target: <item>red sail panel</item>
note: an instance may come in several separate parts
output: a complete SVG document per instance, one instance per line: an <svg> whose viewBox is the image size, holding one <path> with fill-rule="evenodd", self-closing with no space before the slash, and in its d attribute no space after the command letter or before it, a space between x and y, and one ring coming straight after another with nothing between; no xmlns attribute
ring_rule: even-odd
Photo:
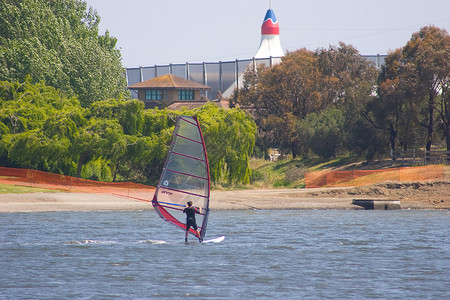
<svg viewBox="0 0 450 300"><path fill-rule="evenodd" d="M178 116L173 135L169 152L152 203L156 211L162 219L185 230L185 225L186 215L182 212L186 206L188 201L192 201L194 207L198 207L201 212L195 216L202 239L205 235L209 210L210 184L209 169L205 144L197 118L190 116ZM191 228L190 233L195 235L195 231Z"/></svg>

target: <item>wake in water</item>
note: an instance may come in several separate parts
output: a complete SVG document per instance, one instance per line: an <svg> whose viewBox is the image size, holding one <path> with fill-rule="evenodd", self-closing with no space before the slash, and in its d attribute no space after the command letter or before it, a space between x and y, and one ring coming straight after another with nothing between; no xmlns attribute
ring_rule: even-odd
<svg viewBox="0 0 450 300"><path fill-rule="evenodd" d="M136 243L147 244L169 244L165 241L161 240L141 240L143 241L139 241Z"/></svg>
<svg viewBox="0 0 450 300"><path fill-rule="evenodd" d="M113 241L107 241L89 240L82 240L80 241L71 241L63 243L65 244L73 244L77 245L94 244L115 244L119 242Z"/></svg>
<svg viewBox="0 0 450 300"><path fill-rule="evenodd" d="M37 242L27 242L23 243L7 242L0 242L0 245L19 245L21 244L27 246L38 246L61 245L103 245L124 244L142 244L155 245L172 244L170 245L179 244L199 244L198 240L187 243L183 241L175 241L153 240L149 240L129 241L125 242L115 241L106 241L86 239L87 240L76 240L56 242L47 242L43 241Z"/></svg>
<svg viewBox="0 0 450 300"><path fill-rule="evenodd" d="M153 240L126 241L107 241L88 239L83 240L59 241L49 242L42 241L36 242L27 242L23 243L11 242L0 242L0 245L17 245L32 246L69 245L81 245L85 246L90 245L103 245L124 244L140 244L157 245L161 245L194 244L204 244L210 242L211 240L200 243L194 240L194 241L185 242L180 240L175 241Z"/></svg>

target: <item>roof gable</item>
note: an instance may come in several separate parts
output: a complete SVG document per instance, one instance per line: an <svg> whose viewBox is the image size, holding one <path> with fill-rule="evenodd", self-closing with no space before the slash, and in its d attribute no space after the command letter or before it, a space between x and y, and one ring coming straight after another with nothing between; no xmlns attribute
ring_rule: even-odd
<svg viewBox="0 0 450 300"><path fill-rule="evenodd" d="M176 76L172 74L168 74L157 77L132 85L127 88L132 89L174 89L178 90L180 89L203 90L207 90L212 89L205 85L189 80Z"/></svg>

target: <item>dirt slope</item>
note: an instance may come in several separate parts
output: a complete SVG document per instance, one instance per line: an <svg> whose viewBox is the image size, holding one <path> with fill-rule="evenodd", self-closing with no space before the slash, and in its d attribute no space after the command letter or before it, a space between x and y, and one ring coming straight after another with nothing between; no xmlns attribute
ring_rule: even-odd
<svg viewBox="0 0 450 300"><path fill-rule="evenodd" d="M311 192L304 196L313 197L311 198L320 197L345 198L351 197L354 198L378 198L383 199L400 200L402 209L408 208L419 209L425 208L432 209L450 209L450 180L436 180L432 181L408 182L385 182L368 186L364 186L344 189L335 189L331 188L324 191Z"/></svg>

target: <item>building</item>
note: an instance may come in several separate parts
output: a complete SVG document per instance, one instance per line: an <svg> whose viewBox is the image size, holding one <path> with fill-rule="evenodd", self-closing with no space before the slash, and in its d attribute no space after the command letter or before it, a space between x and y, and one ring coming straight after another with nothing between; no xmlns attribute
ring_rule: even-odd
<svg viewBox="0 0 450 300"><path fill-rule="evenodd" d="M171 74L170 73L141 82L137 83L128 87L128 89L136 91L139 99L145 103L145 108L168 107L168 108L185 106L191 108L202 106L208 100L205 95L206 91L211 89L208 86L189 80Z"/></svg>
<svg viewBox="0 0 450 300"><path fill-rule="evenodd" d="M126 69L126 78L133 98L144 99L142 95L138 95L138 89L132 87L137 86L143 81L160 76L164 74L173 74L211 88L205 91L205 97L211 100L217 100L217 95L221 94L223 98L229 98L235 89L243 87L243 73L249 68L256 69L258 66L263 64L270 67L279 63L284 55L280 40L280 29L278 21L273 10L269 9L266 13L261 28L261 38L259 47L253 58L239 60L196 63L187 62L183 64L175 64L146 66ZM379 69L384 63L385 55L363 55L367 60L372 61ZM188 103L177 101L180 105Z"/></svg>

